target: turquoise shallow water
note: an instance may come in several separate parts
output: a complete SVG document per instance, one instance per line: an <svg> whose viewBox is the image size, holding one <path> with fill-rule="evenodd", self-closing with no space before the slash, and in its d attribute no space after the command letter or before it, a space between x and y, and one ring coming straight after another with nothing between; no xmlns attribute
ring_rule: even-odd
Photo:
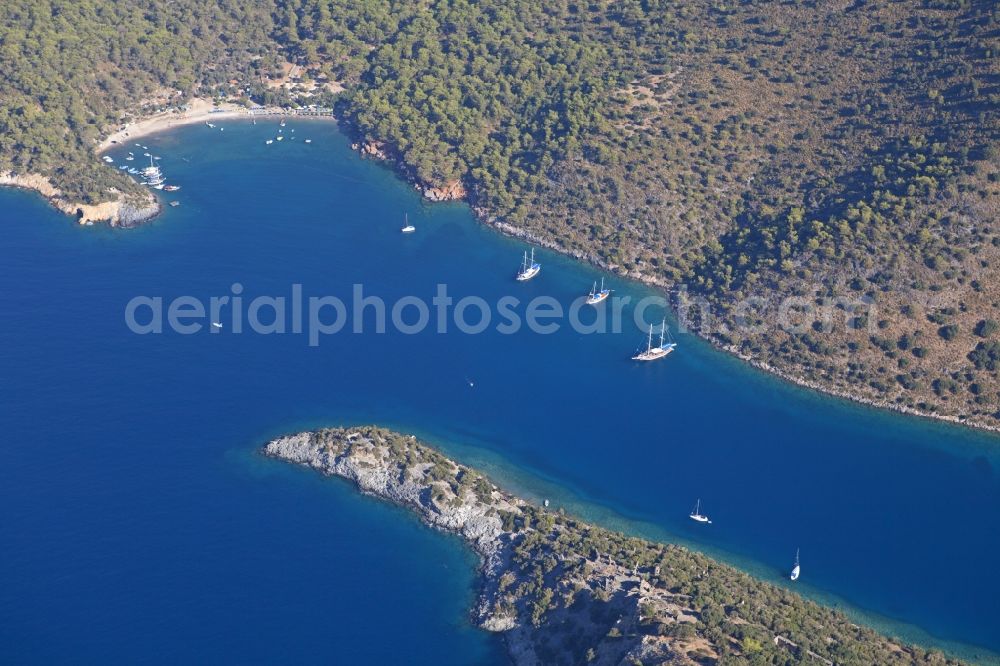
<svg viewBox="0 0 1000 666"><path fill-rule="evenodd" d="M564 329L554 335L339 333L310 348L304 335L235 335L228 320L222 333L135 335L124 326L124 306L133 296L227 295L240 282L244 297L288 295L296 282L307 295L350 296L353 283L389 300L411 294L429 299L443 282L454 296L550 295L567 304L591 286L595 271L563 257L541 252L542 274L528 285L511 280L524 246L479 227L462 204L423 206L414 191L378 164L357 159L331 123L291 123L301 140L265 145L277 125L228 123L224 133L197 125L143 140L158 155L181 203L150 225L130 231L77 227L29 193L0 191L0 406L0 507L0 661L26 663L61 661L354 661L425 663L503 663L499 642L469 626L474 559L456 540L424 530L403 512L357 496L347 485L257 457L255 450L274 434L325 424L380 422L421 433L460 458L489 466L505 483L554 498L611 523L700 547L774 580L781 580L797 548L802 548L802 591L878 616L890 630L923 640L961 642L968 657L1000 650L1000 570L994 566L1000 541L1000 438L867 409L803 391L762 375L682 334L679 351L664 362L639 367L627 360L644 334L629 326L621 334L583 335ZM686 518L698 496L715 523L703 530ZM405 238L397 232L406 211L419 232ZM617 294L643 296L644 287L616 282Z"/></svg>

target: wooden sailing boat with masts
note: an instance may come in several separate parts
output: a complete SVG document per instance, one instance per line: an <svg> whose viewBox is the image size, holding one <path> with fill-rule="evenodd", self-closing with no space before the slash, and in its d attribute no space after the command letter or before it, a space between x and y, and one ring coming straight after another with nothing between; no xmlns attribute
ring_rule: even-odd
<svg viewBox="0 0 1000 666"><path fill-rule="evenodd" d="M527 252L525 252L521 268L515 277L519 281L526 281L535 277L540 271L541 267L539 263L535 262L534 257L534 249L531 249L530 261Z"/></svg>
<svg viewBox="0 0 1000 666"><path fill-rule="evenodd" d="M591 291L588 296L585 304L596 305L609 297L611 290L604 287L604 279L602 276L600 290L597 289L597 282L595 281Z"/></svg>
<svg viewBox="0 0 1000 666"><path fill-rule="evenodd" d="M636 354L631 359L641 361L652 361L660 359L670 354L676 347L676 343L666 340L668 336L664 319L661 325L661 329L659 345L655 347L652 345L653 327L652 323L650 326L647 347L645 351Z"/></svg>

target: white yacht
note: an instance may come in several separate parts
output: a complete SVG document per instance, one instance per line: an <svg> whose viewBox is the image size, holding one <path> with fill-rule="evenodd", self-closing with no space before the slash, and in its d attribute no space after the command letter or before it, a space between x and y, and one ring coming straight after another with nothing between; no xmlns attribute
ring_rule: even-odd
<svg viewBox="0 0 1000 666"><path fill-rule="evenodd" d="M793 568L789 576L791 581L795 581L799 578L800 574L799 549L797 549L796 554L795 563Z"/></svg>
<svg viewBox="0 0 1000 666"><path fill-rule="evenodd" d="M527 252L525 252L521 268L516 277L517 281L526 281L531 279L537 275L540 271L541 267L539 263L535 262L534 257L534 250L532 247L530 258L530 260Z"/></svg>
<svg viewBox="0 0 1000 666"><path fill-rule="evenodd" d="M645 351L639 353L632 357L633 360L646 361L650 361L657 360L666 356L676 349L676 343L666 341L667 332L664 319L661 325L660 343L655 348L652 344L653 325L650 325L647 347Z"/></svg>
<svg viewBox="0 0 1000 666"><path fill-rule="evenodd" d="M401 233L414 233L417 228L408 222L408 214L404 214L404 225L401 229Z"/></svg>
<svg viewBox="0 0 1000 666"><path fill-rule="evenodd" d="M708 516L701 513L700 510L700 499L697 499L696 506L692 512L689 517L693 520L700 523L711 524L711 521Z"/></svg>

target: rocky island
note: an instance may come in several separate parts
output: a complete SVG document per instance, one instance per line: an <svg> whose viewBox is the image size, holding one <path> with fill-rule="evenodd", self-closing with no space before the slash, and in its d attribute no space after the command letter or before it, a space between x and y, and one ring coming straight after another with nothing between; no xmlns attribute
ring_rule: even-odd
<svg viewBox="0 0 1000 666"><path fill-rule="evenodd" d="M478 472L453 461L411 436L372 426L324 429L276 438L263 448L267 456L312 467L320 473L352 480L361 491L412 510L426 525L460 535L481 557L479 599L472 617L481 628L502 633L514 664L780 664L790 663L841 664L960 664L938 652L908 646L853 623L848 617L682 547L629 537L532 504L500 488Z"/></svg>

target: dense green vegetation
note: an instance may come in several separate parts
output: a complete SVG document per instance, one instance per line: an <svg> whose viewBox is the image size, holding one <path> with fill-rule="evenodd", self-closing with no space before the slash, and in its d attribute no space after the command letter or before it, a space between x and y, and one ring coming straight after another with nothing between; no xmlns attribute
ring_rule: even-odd
<svg viewBox="0 0 1000 666"><path fill-rule="evenodd" d="M857 0L849 3L687 0L576 1L464 0L391 1L291 0L254 3L147 0L142 2L12 0L0 8L0 171L43 172L74 197L89 201L108 197L108 187L129 188L128 180L88 159L94 140L126 110L157 107L195 95L252 95L257 102L294 103L294 95L265 83L285 58L302 65L307 77L332 77L347 85L336 108L357 138L379 141L412 179L435 187L459 180L484 217L509 222L535 237L630 275L688 287L692 295L709 298L716 315L702 333L786 372L858 396L995 425L1000 419L1000 383L996 371L971 360L979 344L997 334L978 322L999 317L998 150L1000 83L997 4L988 0ZM788 296L868 299L878 311L838 329L742 331L733 306L744 297L775 299ZM913 338L906 350L885 342Z"/></svg>
<svg viewBox="0 0 1000 666"><path fill-rule="evenodd" d="M125 110L159 107L223 83L234 76L254 78L265 68L276 64L278 47L271 39L271 13L267 6L230 0L207 2L184 0L141 2L111 2L107 0L5 0L0 7L0 171L47 174L72 199L90 203L107 198L107 187L130 189L132 181L110 168L101 167L91 156L92 145L117 123Z"/></svg>

